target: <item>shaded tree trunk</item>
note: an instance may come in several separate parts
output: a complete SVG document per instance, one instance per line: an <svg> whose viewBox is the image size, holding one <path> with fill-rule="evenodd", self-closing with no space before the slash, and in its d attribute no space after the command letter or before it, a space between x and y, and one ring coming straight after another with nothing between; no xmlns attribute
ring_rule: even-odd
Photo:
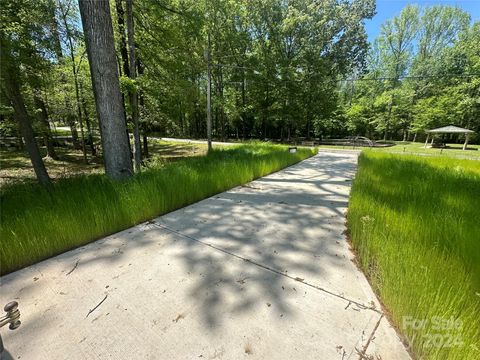
<svg viewBox="0 0 480 360"><path fill-rule="evenodd" d="M386 119L385 126L384 135L384 139L382 140L386 141L388 137L389 128L390 120L391 122L392 111L394 100L394 95L392 94L391 100L389 104L388 113L388 115Z"/></svg>
<svg viewBox="0 0 480 360"><path fill-rule="evenodd" d="M27 112L23 96L18 81L18 69L16 69L11 58L6 61L3 60L8 56L9 57L9 50L5 48L2 40L1 52L2 54L2 65L3 69L2 73L4 91L11 102L14 109L14 114L15 118L19 124L22 135L24 139L26 148L28 152L36 175L39 182L44 185L50 184L50 180L35 139L30 118Z"/></svg>
<svg viewBox="0 0 480 360"><path fill-rule="evenodd" d="M67 18L67 11L61 7L62 15L68 43L69 47L70 56L72 63L72 69L74 80L75 93L76 97L76 102L77 114L80 126L81 138L81 147L83 155L84 162L88 163L86 151L84 131L82 114L81 103L79 94L78 75L78 69L75 62L75 57L72 36L68 23Z"/></svg>
<svg viewBox="0 0 480 360"><path fill-rule="evenodd" d="M72 140L74 148L78 150L79 149L81 149L80 141L79 140L77 128L76 129L75 115L68 112L66 121L70 128L72 136ZM67 107L68 109L68 105L67 103Z"/></svg>
<svg viewBox="0 0 480 360"><path fill-rule="evenodd" d="M97 112L100 124L106 174L111 177L117 179L131 176L133 172L130 155L121 95L115 52L113 30L109 4L109 0L79 0L79 4L91 74Z"/></svg>
<svg viewBox="0 0 480 360"><path fill-rule="evenodd" d="M34 100L35 106L38 110L37 111L37 117L39 121L42 125L43 129L45 144L47 151L47 155L53 159L57 159L57 157L53 143L50 127L50 124L48 118L48 114L45 103L41 97L37 94L36 94L34 89Z"/></svg>
<svg viewBox="0 0 480 360"><path fill-rule="evenodd" d="M130 77L130 70L128 56L127 45L125 33L125 17L124 19L125 13L122 4L122 0L115 0L115 4L117 16L118 31L120 36L120 52L122 60L122 64L123 74L128 77Z"/></svg>
<svg viewBox="0 0 480 360"><path fill-rule="evenodd" d="M119 34L120 40L120 49L121 63L118 59L120 76L122 76L123 71L123 76L130 77L130 72L128 56L127 44L125 26L125 12L122 4L122 0L115 0L115 4L117 19L117 30ZM126 105L125 96L123 92L121 94L123 110L126 124L126 129L130 154L131 158L133 158L133 152L130 141L130 136L128 130L128 121L126 109Z"/></svg>
<svg viewBox="0 0 480 360"><path fill-rule="evenodd" d="M148 158L149 156L148 143L148 134L147 136L148 126L145 120L142 124L143 149L143 158ZM140 92L139 95L139 109L140 109L144 110L145 104L144 97L142 92ZM137 64L138 74L141 76L143 73L143 66L140 60L141 59L137 59Z"/></svg>
<svg viewBox="0 0 480 360"><path fill-rule="evenodd" d="M85 118L85 121L87 129L87 136L90 148L90 151L92 156L96 156L96 150L95 146L94 141L91 124L89 115L85 98L83 92L83 87L81 82L79 82L80 98L81 98L83 111L82 112Z"/></svg>
<svg viewBox="0 0 480 360"><path fill-rule="evenodd" d="M142 159L140 134L139 129L139 118L138 95L135 86L129 93L130 102L132 114L132 120L134 127L134 149L133 153L134 157L134 163L135 171L140 171ZM127 21L128 37L129 61L130 79L135 80L136 78L136 61L134 37L133 3L133 0L126 0Z"/></svg>
<svg viewBox="0 0 480 360"><path fill-rule="evenodd" d="M51 21L51 27L53 43L53 47L58 61L59 60L63 57L60 38L60 34L58 29L58 25L55 12L56 4L55 5L55 0L49 0L49 4L48 8L50 12L49 17L50 15Z"/></svg>

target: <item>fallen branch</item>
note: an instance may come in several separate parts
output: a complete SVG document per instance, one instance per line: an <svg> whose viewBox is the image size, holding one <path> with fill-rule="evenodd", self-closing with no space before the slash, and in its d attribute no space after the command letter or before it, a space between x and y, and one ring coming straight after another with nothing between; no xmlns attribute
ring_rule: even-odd
<svg viewBox="0 0 480 360"><path fill-rule="evenodd" d="M89 310L88 315L87 313L86 318L93 312L105 301L108 296L108 294L105 295L105 296L93 309Z"/></svg>
<svg viewBox="0 0 480 360"><path fill-rule="evenodd" d="M78 259L75 264L73 268L66 274L66 276L70 275L77 267L79 263L79 259Z"/></svg>

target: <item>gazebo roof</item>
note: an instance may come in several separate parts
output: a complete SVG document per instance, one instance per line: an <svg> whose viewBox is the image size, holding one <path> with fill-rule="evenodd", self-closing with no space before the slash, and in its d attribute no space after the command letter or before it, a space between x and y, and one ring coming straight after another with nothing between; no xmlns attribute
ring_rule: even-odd
<svg viewBox="0 0 480 360"><path fill-rule="evenodd" d="M462 133L460 134L474 133L474 131L467 129L451 125L447 126L429 130L426 130L427 133Z"/></svg>

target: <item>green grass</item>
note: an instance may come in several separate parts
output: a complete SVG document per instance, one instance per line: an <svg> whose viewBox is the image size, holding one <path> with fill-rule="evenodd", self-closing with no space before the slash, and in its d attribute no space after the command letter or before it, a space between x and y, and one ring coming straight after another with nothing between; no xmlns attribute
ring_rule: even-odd
<svg viewBox="0 0 480 360"><path fill-rule="evenodd" d="M480 161L387 154L374 151L365 151L360 156L358 173L353 185L348 214L349 234L360 264L397 326L409 341L414 352L420 359L480 359ZM426 320L423 324L412 324L411 319ZM450 324L440 322L452 320Z"/></svg>
<svg viewBox="0 0 480 360"><path fill-rule="evenodd" d="M466 151L462 150L464 144L447 144L447 147L443 149L439 148L424 148L424 143L416 142L404 142L396 141L393 146L372 148L364 147L358 147L338 145L318 145L319 149L323 148L328 149L357 150L364 150L368 149L374 151L406 155L425 155L443 157L447 157L463 159L476 159L480 160L480 145L469 144Z"/></svg>
<svg viewBox="0 0 480 360"><path fill-rule="evenodd" d="M103 175L92 175L61 179L49 188L44 188L38 185L26 184L6 187L1 193L0 252L1 274L7 273L87 243L99 238L200 200L291 165L314 154L315 149L301 148L294 154L289 154L285 146L265 144L249 144L214 151L204 157L194 157L146 170L123 182L115 182Z"/></svg>
<svg viewBox="0 0 480 360"><path fill-rule="evenodd" d="M462 150L464 144L447 144L447 147L443 149L439 148L424 148L424 143L414 142L395 142L395 146L374 149L375 151L404 154L408 155L410 154L429 155L443 157L450 157L470 159L480 159L480 145L469 144L466 151Z"/></svg>

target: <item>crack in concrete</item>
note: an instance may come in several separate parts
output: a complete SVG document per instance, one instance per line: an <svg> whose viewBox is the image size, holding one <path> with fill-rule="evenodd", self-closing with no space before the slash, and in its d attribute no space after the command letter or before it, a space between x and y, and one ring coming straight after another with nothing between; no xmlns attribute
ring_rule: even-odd
<svg viewBox="0 0 480 360"><path fill-rule="evenodd" d="M182 233L165 225L159 223L152 221L148 223L160 229L166 230L177 235L182 237L209 247L222 252L226 254L237 258L250 263L263 269L290 279L304 284L310 287L323 292L330 295L341 299L352 304L357 305L360 309L373 311L382 315L383 318L383 313L377 309L373 306L368 306L357 301L331 291L324 288L307 282L302 279L302 281L299 281L299 278L286 274L283 272L272 268L255 261L229 251L222 248L197 239L191 236Z"/></svg>
<svg viewBox="0 0 480 360"><path fill-rule="evenodd" d="M374 358L367 355L367 351L368 347L373 339L382 319L383 319L384 315L382 312L381 315L377 322L368 339L362 350L360 352L357 348L357 352L359 356L358 360L369 360Z"/></svg>

